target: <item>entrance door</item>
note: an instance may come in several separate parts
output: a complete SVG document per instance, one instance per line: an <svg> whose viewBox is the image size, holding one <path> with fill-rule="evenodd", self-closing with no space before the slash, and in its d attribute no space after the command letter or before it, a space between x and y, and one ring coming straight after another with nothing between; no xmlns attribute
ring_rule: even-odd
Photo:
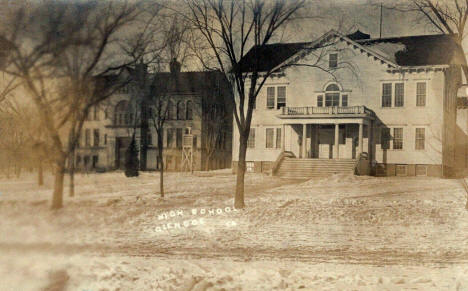
<svg viewBox="0 0 468 291"><path fill-rule="evenodd" d="M319 148L319 153L318 158L325 159L332 159L333 157L334 134L334 127L327 125L321 125L319 129L319 136L318 140Z"/></svg>
<svg viewBox="0 0 468 291"><path fill-rule="evenodd" d="M125 163L125 153L129 145L130 145L131 139L130 137L119 137L117 138L116 139L116 168L119 169L124 169Z"/></svg>

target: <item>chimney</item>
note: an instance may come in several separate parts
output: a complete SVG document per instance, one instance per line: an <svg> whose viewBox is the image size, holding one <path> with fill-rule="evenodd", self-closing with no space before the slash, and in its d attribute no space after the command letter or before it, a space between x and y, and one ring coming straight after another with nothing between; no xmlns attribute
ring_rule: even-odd
<svg viewBox="0 0 468 291"><path fill-rule="evenodd" d="M177 73L179 73L181 70L181 64L175 59L177 58L173 58L170 63L170 72L174 74Z"/></svg>

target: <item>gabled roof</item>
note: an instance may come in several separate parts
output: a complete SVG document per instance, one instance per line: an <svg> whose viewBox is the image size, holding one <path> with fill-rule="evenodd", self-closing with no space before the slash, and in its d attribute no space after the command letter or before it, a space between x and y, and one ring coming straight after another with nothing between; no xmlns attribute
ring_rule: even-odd
<svg viewBox="0 0 468 291"><path fill-rule="evenodd" d="M332 30L313 42L291 43L281 43L273 44L252 48L239 63L243 72L251 72L255 66L255 62L258 62L258 71L262 72L269 71L281 65L304 49L310 49L319 48L322 43L334 37L337 37L360 51L372 56L391 67L427 66L446 65L454 63L461 64L460 59L463 55L463 50L454 42L454 35L447 35L443 34L385 38L377 39L370 39L369 35L359 31L345 36Z"/></svg>
<svg viewBox="0 0 468 291"><path fill-rule="evenodd" d="M454 40L455 35L440 34L436 35L426 35L372 39L355 40L356 42L369 49L384 54L399 66L419 66L446 65L455 62L463 51Z"/></svg>
<svg viewBox="0 0 468 291"><path fill-rule="evenodd" d="M255 46L240 60L239 65L243 72L249 72L253 71L253 68L257 67L260 72L268 71L274 68L296 54L304 48L308 46L311 43L303 42L301 43L281 43L269 44L262 46Z"/></svg>
<svg viewBox="0 0 468 291"><path fill-rule="evenodd" d="M213 92L217 85L223 86L225 81L226 82L224 74L218 71L208 71L204 72L179 72L175 73L167 72L160 72L153 75L155 82L154 86L159 94L204 94L208 92Z"/></svg>

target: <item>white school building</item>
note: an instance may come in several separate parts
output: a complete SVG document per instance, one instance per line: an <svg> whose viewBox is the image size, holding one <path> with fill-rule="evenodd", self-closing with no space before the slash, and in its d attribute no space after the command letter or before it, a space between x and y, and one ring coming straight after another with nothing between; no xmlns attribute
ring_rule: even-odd
<svg viewBox="0 0 468 291"><path fill-rule="evenodd" d="M369 35L358 31L350 35L343 35L335 31L330 31L314 42L272 44L256 49L260 56L255 62L261 72L275 71L265 83L256 100L247 150L247 171L268 172L284 176L303 176L326 175L343 171L357 170L360 174L449 176L461 173L467 168L467 110L457 110L457 91L462 82L462 49L455 44L450 35L430 35L372 39ZM233 140L233 168L235 171L239 153L239 134L234 126ZM253 65L253 48L240 63L247 74Z"/></svg>

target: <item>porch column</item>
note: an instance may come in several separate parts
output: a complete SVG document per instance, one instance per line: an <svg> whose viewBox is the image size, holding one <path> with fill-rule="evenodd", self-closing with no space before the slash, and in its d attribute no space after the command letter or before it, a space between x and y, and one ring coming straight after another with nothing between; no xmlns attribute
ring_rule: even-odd
<svg viewBox="0 0 468 291"><path fill-rule="evenodd" d="M337 122L335 125L335 136L334 151L334 155L333 155L335 159L339 159L339 125Z"/></svg>
<svg viewBox="0 0 468 291"><path fill-rule="evenodd" d="M358 150L358 158L359 156L363 151L363 123L361 123L363 122L359 123L359 133Z"/></svg>
<svg viewBox="0 0 468 291"><path fill-rule="evenodd" d="M368 147L367 151L369 156L369 160L371 160L372 144L373 141L371 140L372 130L372 124L371 120L368 124L367 136L368 142ZM372 138L373 140L373 137Z"/></svg>
<svg viewBox="0 0 468 291"><path fill-rule="evenodd" d="M306 133L307 125L305 124L303 124L302 142L302 146L301 150L302 154L302 158L305 158L306 156Z"/></svg>
<svg viewBox="0 0 468 291"><path fill-rule="evenodd" d="M285 150L285 126L283 123L281 131L281 146L283 153Z"/></svg>

